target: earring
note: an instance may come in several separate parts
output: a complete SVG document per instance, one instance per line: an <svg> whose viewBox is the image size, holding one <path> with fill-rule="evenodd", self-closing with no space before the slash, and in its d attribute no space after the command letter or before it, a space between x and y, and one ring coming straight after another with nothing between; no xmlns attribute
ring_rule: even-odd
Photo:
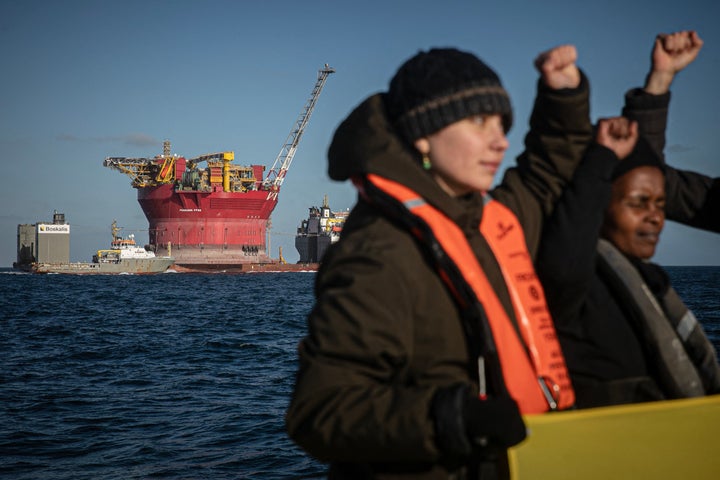
<svg viewBox="0 0 720 480"><path fill-rule="evenodd" d="M430 170L432 166L429 156L425 153L423 153L422 156L422 166L424 170Z"/></svg>

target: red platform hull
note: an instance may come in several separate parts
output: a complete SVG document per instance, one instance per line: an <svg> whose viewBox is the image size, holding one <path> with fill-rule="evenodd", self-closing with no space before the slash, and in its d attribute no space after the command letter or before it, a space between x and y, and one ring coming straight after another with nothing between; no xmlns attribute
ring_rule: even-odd
<svg viewBox="0 0 720 480"><path fill-rule="evenodd" d="M215 187L213 191L177 191L171 183L138 189L138 201L149 223L149 240L158 255L172 255L176 260L176 265L198 268L218 269L235 265L276 263L267 252L267 222L277 203L277 196L270 196L268 191L224 192L221 187Z"/></svg>

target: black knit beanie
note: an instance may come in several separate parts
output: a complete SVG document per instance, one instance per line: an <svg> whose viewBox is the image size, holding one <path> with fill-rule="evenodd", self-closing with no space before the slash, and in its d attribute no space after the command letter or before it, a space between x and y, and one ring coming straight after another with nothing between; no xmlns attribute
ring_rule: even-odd
<svg viewBox="0 0 720 480"><path fill-rule="evenodd" d="M610 178L614 181L634 169L645 166L654 167L660 169L663 174L665 174L665 165L663 160L652 148L645 138L641 136L638 141L633 151L624 159L619 161L616 165Z"/></svg>
<svg viewBox="0 0 720 480"><path fill-rule="evenodd" d="M422 51L408 60L400 67L391 81L386 97L386 105L389 118L400 134L410 143L417 139L431 134L455 122L474 115L483 114L498 114L502 116L505 133L509 130L512 124L512 110L509 96L502 86L499 78L495 72L473 54L450 48L435 48L426 52Z"/></svg>

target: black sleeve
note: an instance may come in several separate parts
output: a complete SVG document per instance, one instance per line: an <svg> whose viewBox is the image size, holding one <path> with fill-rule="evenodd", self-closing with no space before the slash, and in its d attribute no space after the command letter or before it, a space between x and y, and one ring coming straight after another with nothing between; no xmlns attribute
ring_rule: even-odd
<svg viewBox="0 0 720 480"><path fill-rule="evenodd" d="M537 94L530 120L530 128L525 137L525 150L517 157L517 165L506 170L500 183L491 192L491 196L512 210L522 225L528 249L533 258L536 254L544 218L549 215L582 159L587 147L592 140L592 128L589 112L589 81L583 73L580 84L577 88L556 90L550 89L539 79Z"/></svg>
<svg viewBox="0 0 720 480"><path fill-rule="evenodd" d="M611 187L610 175L618 159L610 149L597 144L592 144L574 175L572 181L564 192L551 217L546 220L536 261L536 270L545 290L549 308L556 323L572 321L578 316L595 271L596 246L605 211L610 199Z"/></svg>
<svg viewBox="0 0 720 480"><path fill-rule="evenodd" d="M623 116L638 122L639 132L649 143L655 152L660 158L664 158L664 150L666 142L666 133L669 104L671 97L670 92L660 95L649 94L640 88L635 88L628 91L625 96L625 104L622 112Z"/></svg>
<svg viewBox="0 0 720 480"><path fill-rule="evenodd" d="M713 178L694 172L676 169L666 165L666 218L689 226L720 233L720 177Z"/></svg>
<svg viewBox="0 0 720 480"><path fill-rule="evenodd" d="M695 172L680 170L667 166L666 175L666 192L667 200L666 215L668 219L693 227L720 233L720 178L712 178ZM638 121L640 133L650 144L654 151L664 159L664 153L669 104L671 97L670 92L660 95L652 95L639 88L633 88L626 93L623 115L630 119Z"/></svg>

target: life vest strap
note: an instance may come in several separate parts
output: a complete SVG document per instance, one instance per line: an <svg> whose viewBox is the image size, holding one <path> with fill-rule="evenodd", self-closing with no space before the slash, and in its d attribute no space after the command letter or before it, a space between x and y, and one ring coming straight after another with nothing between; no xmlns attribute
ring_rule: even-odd
<svg viewBox="0 0 720 480"><path fill-rule="evenodd" d="M661 387L670 398L694 397L704 395L705 391L698 370L689 357L685 347L673 324L679 324L684 313L672 323L638 271L622 253L606 239L600 239L597 248L601 270L614 286L615 290L625 298L623 300L636 308L639 334L651 352L654 363L658 371L658 379Z"/></svg>
<svg viewBox="0 0 720 480"><path fill-rule="evenodd" d="M538 413L557 408L568 408L574 404L574 396L552 321L549 315L540 283L535 274L522 232L522 227L512 212L499 204L486 206L479 233L485 237L502 268L506 283L510 289L515 312L521 322L519 335L483 270L463 231L447 216L423 200L417 193L405 186L374 174L369 174L361 191L372 201L394 199L396 206L389 209L394 217L403 221L431 254L441 277L452 293L459 294L460 305L471 312L467 317L478 319L473 313L480 312L479 318L484 335L480 342L482 347L477 357L479 366L488 360L484 354L498 352L501 374L497 376L497 368L491 370L493 377L504 379L504 383L511 396L517 401L522 413ZM477 333L477 328L471 327L465 331ZM481 383L484 374L479 372Z"/></svg>

